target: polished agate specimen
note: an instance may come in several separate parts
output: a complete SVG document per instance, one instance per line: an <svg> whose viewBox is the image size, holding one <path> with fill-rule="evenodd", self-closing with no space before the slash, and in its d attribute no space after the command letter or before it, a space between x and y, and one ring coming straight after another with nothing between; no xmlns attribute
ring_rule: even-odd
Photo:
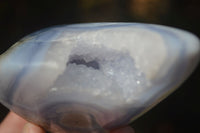
<svg viewBox="0 0 200 133"><path fill-rule="evenodd" d="M103 133L127 124L151 108L171 93L190 75L197 63L200 56L199 52L200 50L199 41L197 37L190 33L179 29L163 26L149 24L133 23L89 23L87 24L81 24L58 26L45 29L34 33L22 39L13 46L0 57L0 101L7 107L29 121L41 126L47 130L52 132L59 133L71 132L76 133Z"/></svg>

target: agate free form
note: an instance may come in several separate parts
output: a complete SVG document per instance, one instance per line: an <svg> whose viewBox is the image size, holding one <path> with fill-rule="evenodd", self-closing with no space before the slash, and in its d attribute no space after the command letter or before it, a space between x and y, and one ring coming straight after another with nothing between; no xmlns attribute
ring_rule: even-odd
<svg viewBox="0 0 200 133"><path fill-rule="evenodd" d="M80 133L102 133L115 128L128 124L134 119L148 110L172 92L187 78L197 64L200 56L199 52L200 50L198 38L189 32L173 28L158 25L134 23L91 23L87 24L81 24L58 26L42 30L34 33L22 39L13 46L0 57L0 102L10 109L29 121L41 126L49 131L63 133L67 132Z"/></svg>

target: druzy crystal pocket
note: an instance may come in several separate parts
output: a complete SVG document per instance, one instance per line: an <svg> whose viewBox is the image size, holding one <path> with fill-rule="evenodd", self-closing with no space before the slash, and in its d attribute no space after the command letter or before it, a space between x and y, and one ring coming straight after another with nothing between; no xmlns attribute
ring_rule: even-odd
<svg viewBox="0 0 200 133"><path fill-rule="evenodd" d="M79 24L53 27L42 30L32 34L22 39L13 46L0 57L0 101L11 110L28 120L39 125L52 132L104 132L125 125L149 109L167 96L185 80L193 70L199 59L199 52L200 50L198 38L192 34L178 29L157 25L133 23L90 23L88 24Z"/></svg>

